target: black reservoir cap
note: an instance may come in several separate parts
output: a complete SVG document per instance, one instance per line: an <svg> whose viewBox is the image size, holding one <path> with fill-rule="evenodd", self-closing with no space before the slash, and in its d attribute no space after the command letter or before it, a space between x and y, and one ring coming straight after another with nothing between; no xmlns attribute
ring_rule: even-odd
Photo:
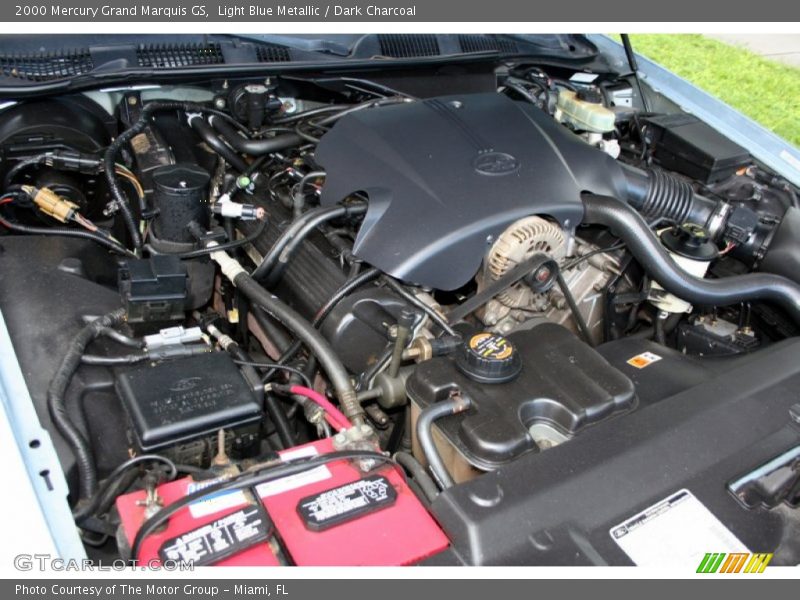
<svg viewBox="0 0 800 600"><path fill-rule="evenodd" d="M193 164L181 163L182 164L167 165L156 170L153 174L153 182L158 192L175 196L187 196L199 193L203 193L210 180L209 173L199 166Z"/></svg>
<svg viewBox="0 0 800 600"><path fill-rule="evenodd" d="M521 359L514 345L506 338L501 335L489 332L482 332L473 335L462 345L461 350L457 355L457 365L461 371L473 380L483 383L503 383L513 380L519 373L522 367Z"/></svg>

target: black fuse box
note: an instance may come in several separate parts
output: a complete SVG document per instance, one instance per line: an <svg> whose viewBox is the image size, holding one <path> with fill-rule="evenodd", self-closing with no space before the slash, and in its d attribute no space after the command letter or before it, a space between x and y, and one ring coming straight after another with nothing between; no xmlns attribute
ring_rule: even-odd
<svg viewBox="0 0 800 600"><path fill-rule="evenodd" d="M135 440L141 451L148 452L162 449L205 436L212 436L221 428L231 431L259 423L262 415L260 404L230 356L223 352L214 352L193 357L133 368L118 374L116 387L132 423Z"/></svg>
<svg viewBox="0 0 800 600"><path fill-rule="evenodd" d="M645 118L651 141L655 147L653 156L656 162L666 169L674 171L708 184L720 181L734 174L737 170L750 164L751 158L747 150L735 143L692 115L682 114L674 114Z"/></svg>

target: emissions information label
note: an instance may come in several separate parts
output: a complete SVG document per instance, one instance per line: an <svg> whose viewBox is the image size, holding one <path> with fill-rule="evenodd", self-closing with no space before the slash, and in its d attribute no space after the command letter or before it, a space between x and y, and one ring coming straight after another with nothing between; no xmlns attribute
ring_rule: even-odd
<svg viewBox="0 0 800 600"><path fill-rule="evenodd" d="M322 530L392 505L396 500L398 494L386 477L380 476L371 476L300 500L297 509L300 516L308 528L317 531Z"/></svg>
<svg viewBox="0 0 800 600"><path fill-rule="evenodd" d="M167 541L159 550L159 555L162 561L171 560L192 563L197 566L210 565L239 552L259 542L266 541L271 533L264 512L255 506L238 511Z"/></svg>
<svg viewBox="0 0 800 600"><path fill-rule="evenodd" d="M686 567L694 570L707 552L749 553L747 547L713 515L690 491L684 489L653 505L610 530L611 537L637 566L656 567Z"/></svg>

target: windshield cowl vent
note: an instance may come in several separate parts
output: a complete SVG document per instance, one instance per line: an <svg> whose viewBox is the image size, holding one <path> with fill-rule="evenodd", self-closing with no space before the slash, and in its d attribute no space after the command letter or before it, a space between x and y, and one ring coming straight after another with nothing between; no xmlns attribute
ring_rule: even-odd
<svg viewBox="0 0 800 600"><path fill-rule="evenodd" d="M279 62L289 62L291 59L289 51L285 46L274 44L265 44L263 43L256 46L256 54L258 62L266 63Z"/></svg>
<svg viewBox="0 0 800 600"><path fill-rule="evenodd" d="M440 52L439 44L436 35L414 35L392 34L384 34L378 36L382 56L394 58L409 58L431 56L438 56Z"/></svg>
<svg viewBox="0 0 800 600"><path fill-rule="evenodd" d="M508 54L513 54L519 52L516 43L511 40L475 34L465 34L457 36L462 53L497 52Z"/></svg>
<svg viewBox="0 0 800 600"><path fill-rule="evenodd" d="M0 54L0 70L5 78L14 78L34 82L40 82L53 81L87 73L93 70L94 65L88 49L73 49L56 52L38 53Z"/></svg>
<svg viewBox="0 0 800 600"><path fill-rule="evenodd" d="M192 43L188 44L145 44L138 46L137 51L138 66L149 68L177 68L195 66L222 64L225 62L220 45L216 43Z"/></svg>

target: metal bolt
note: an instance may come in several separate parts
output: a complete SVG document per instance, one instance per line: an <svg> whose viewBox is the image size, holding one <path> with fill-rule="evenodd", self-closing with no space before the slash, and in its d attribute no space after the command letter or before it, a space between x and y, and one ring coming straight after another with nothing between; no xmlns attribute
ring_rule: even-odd
<svg viewBox="0 0 800 600"><path fill-rule="evenodd" d="M538 269L534 274L534 278L541 283L545 282L551 277L551 271L548 267L544 266Z"/></svg>

